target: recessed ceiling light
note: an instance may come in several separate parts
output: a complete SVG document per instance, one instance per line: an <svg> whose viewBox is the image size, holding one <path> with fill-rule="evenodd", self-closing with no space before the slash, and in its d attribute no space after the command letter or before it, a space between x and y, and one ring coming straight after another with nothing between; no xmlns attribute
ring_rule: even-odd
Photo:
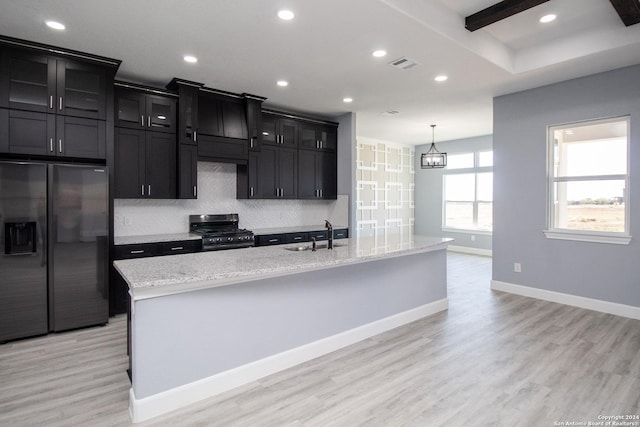
<svg viewBox="0 0 640 427"><path fill-rule="evenodd" d="M190 55L186 55L183 57L184 61L185 61L189 63L195 63L199 60L194 56Z"/></svg>
<svg viewBox="0 0 640 427"><path fill-rule="evenodd" d="M288 86L288 82L284 80L281 80L277 82L277 85L281 87L285 87Z"/></svg>
<svg viewBox="0 0 640 427"><path fill-rule="evenodd" d="M66 28L65 25L59 22L53 21L45 21L46 25L51 28L57 30L63 30Z"/></svg>
<svg viewBox="0 0 640 427"><path fill-rule="evenodd" d="M443 82L447 80L448 78L448 76L444 75L439 75L435 77L434 80L438 82Z"/></svg>
<svg viewBox="0 0 640 427"><path fill-rule="evenodd" d="M279 10L277 14L280 19L285 20L292 20L295 16L295 15L292 11L288 10Z"/></svg>
<svg viewBox="0 0 640 427"><path fill-rule="evenodd" d="M376 50L372 52L372 54L374 57L378 57L378 58L386 56L387 52L384 50Z"/></svg>
<svg viewBox="0 0 640 427"><path fill-rule="evenodd" d="M539 21L542 23L548 23L553 21L558 17L554 14L548 14L541 17Z"/></svg>
<svg viewBox="0 0 640 427"><path fill-rule="evenodd" d="M345 103L349 103L353 102L353 99L350 97L345 97L344 99L343 97L343 102Z"/></svg>

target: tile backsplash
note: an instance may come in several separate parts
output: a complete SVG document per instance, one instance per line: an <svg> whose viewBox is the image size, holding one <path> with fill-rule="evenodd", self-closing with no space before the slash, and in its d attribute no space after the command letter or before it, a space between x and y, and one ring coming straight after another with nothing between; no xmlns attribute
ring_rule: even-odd
<svg viewBox="0 0 640 427"><path fill-rule="evenodd" d="M348 196L338 196L338 200L333 201L311 200L236 200L236 168L234 164L204 162L198 162L198 200L115 199L114 204L114 235L118 237L125 236L182 233L188 231L188 216L194 214L214 214L239 213L240 227L250 229L315 225L323 226L326 218L336 225L348 225L349 205Z"/></svg>

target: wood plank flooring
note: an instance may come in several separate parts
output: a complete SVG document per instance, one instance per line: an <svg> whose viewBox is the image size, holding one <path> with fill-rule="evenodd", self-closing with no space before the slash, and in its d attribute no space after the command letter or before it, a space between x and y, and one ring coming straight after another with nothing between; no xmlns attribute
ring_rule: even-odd
<svg viewBox="0 0 640 427"><path fill-rule="evenodd" d="M450 310L365 340L349 347L145 423L139 426L549 426L561 421L598 421L598 415L640 414L640 321L599 313L490 290L491 258L451 253L448 261ZM125 317L116 317L107 326L25 340L0 346L0 426L129 426Z"/></svg>

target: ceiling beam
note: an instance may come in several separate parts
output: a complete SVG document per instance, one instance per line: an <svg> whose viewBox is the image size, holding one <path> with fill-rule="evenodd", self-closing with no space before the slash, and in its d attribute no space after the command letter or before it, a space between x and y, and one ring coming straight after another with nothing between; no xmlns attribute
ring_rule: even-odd
<svg viewBox="0 0 640 427"><path fill-rule="evenodd" d="M640 2L637 0L610 0L611 3L620 17L626 27L636 24L640 22Z"/></svg>
<svg viewBox="0 0 640 427"><path fill-rule="evenodd" d="M491 24L546 2L550 0L504 0L465 18L465 28L472 32Z"/></svg>

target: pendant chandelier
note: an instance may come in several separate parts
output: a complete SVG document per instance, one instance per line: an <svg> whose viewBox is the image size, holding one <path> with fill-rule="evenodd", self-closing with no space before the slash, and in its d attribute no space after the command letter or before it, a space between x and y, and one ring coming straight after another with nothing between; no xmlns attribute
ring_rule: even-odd
<svg viewBox="0 0 640 427"><path fill-rule="evenodd" d="M432 142L429 150L421 155L421 169L443 168L447 165L447 154L438 151L435 146L435 124L431 124L432 132Z"/></svg>

